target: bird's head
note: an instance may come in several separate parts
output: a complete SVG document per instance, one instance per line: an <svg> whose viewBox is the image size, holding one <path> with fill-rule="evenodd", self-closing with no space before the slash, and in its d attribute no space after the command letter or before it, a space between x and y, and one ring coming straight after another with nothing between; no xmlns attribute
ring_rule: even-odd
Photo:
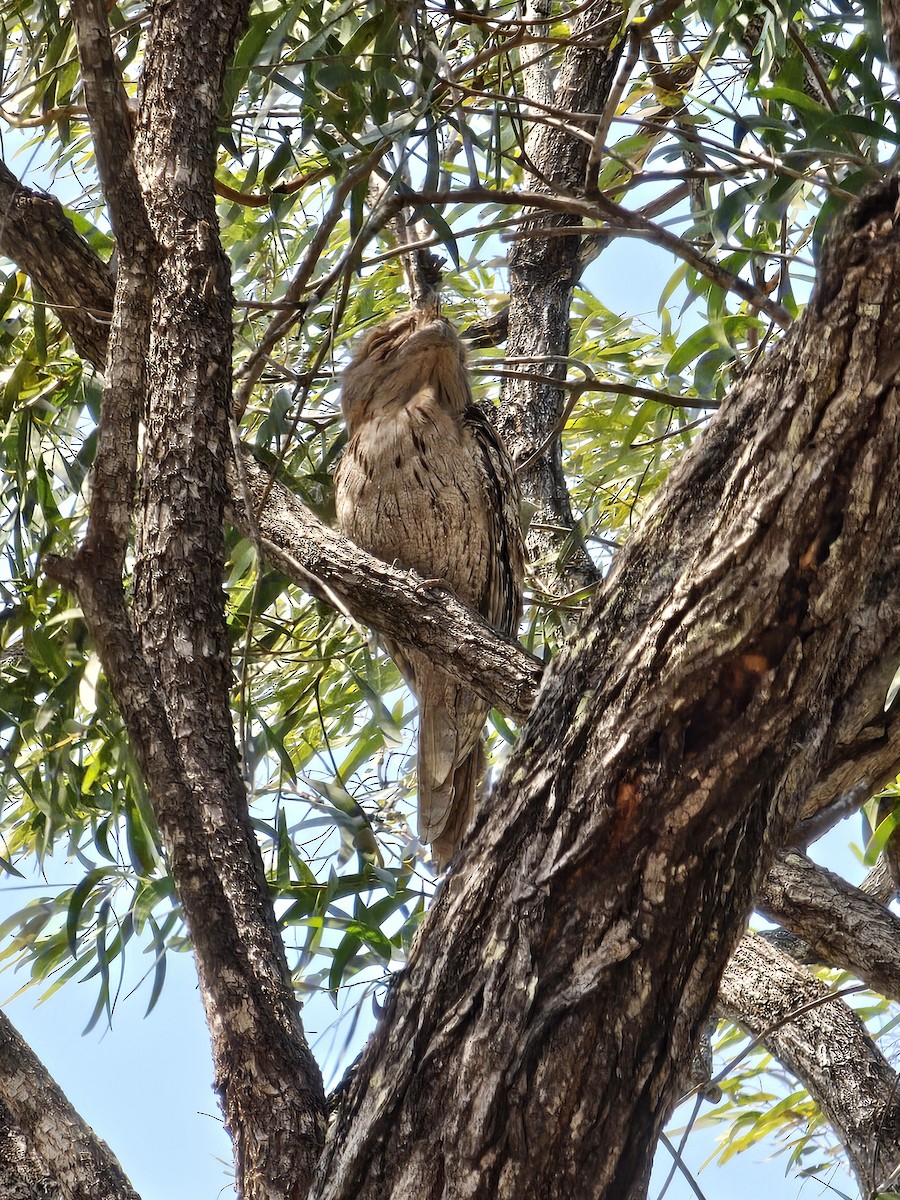
<svg viewBox="0 0 900 1200"><path fill-rule="evenodd" d="M433 387L443 405L463 411L471 401L464 348L451 322L444 317L407 311L369 332L359 347L345 373L342 386L342 408L350 429L374 410L394 405L401 406L426 387Z"/></svg>

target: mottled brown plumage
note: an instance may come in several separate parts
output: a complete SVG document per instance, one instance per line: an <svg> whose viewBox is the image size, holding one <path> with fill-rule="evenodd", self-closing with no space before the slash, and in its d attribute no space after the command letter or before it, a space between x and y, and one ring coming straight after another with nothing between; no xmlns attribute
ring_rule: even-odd
<svg viewBox="0 0 900 1200"><path fill-rule="evenodd" d="M350 438L335 474L336 504L340 529L369 553L448 583L455 593L504 633L515 633L520 619L525 555L519 513L519 490L511 461L495 430L473 402L463 348L450 322L409 312L370 332L348 368L343 381L342 403ZM469 689L451 679L420 652L387 643L388 650L419 701L418 796L420 838L430 843L439 869L446 865L471 821L482 758L481 737L489 706Z"/></svg>

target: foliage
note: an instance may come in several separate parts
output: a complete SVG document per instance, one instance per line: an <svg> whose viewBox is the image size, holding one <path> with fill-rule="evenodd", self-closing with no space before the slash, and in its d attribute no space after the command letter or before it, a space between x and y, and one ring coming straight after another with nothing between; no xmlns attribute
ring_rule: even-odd
<svg viewBox="0 0 900 1200"><path fill-rule="evenodd" d="M386 220L391 199L413 192L442 197L414 204L406 233L428 238L446 258L444 308L464 328L498 312L506 295L505 254L523 213L491 192L522 187L526 122L547 118L521 102L522 45L511 0L493 6L264 0L256 4L230 74L218 156L222 238L233 263L237 384L286 299L299 324L277 343L243 417L242 436L320 516L332 516L331 473L342 444L335 378L357 332L407 303L397 225ZM116 961L135 943L152 946L151 1007L163 982L166 952L184 947L184 932L140 778L78 611L40 572L41 555L73 549L82 534L99 393L98 377L77 356L41 297L9 263L0 279L0 585L2 864L12 874L62 854L73 866L71 887L33 901L5 922L3 956L53 988L76 976L99 980L96 1018L114 1002ZM895 158L900 137L900 106L885 85L877 5L695 0L645 36L643 54L621 89L598 182L606 197L676 230L683 243L795 313L807 298L817 248L838 206ZM255 816L299 988L337 990L363 977L371 986L402 959L432 889L426 862L411 829L411 703L394 670L368 637L261 563L251 544L232 533L226 591L235 667L234 714ZM622 242L597 233L598 258L586 271L572 309L571 408L562 438L573 503L588 543L604 566L680 451L777 331L755 306L719 286L691 264L627 242L647 286L640 312L621 311L611 259L623 262ZM84 237L106 258L112 247L95 171L69 16L51 0L14 0L0 15L3 73L0 89L6 155L27 179L59 194ZM822 1126L809 1099L762 1083L768 1064L757 1058L726 1088L727 1154L752 1142L764 1128L800 1129L797 1165ZM134 94L150 15L142 3L121 0L109 13L127 85ZM522 638L540 654L552 650L561 621L551 602L535 596ZM480 397L493 401L503 353L492 348L473 355ZM572 14L560 4L546 50L552 64L571 34ZM490 736L495 751L510 734L499 717Z"/></svg>

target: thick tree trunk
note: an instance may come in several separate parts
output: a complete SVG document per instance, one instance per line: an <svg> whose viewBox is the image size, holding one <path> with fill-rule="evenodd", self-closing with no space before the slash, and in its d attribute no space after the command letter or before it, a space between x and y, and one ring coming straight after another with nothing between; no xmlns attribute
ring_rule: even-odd
<svg viewBox="0 0 900 1200"><path fill-rule="evenodd" d="M247 10L242 0L205 6L171 4L154 9L142 74L137 138L132 162L129 122L102 6L95 0L75 0L74 11L88 107L121 254L87 536L75 559L48 561L46 570L75 590L138 755L192 940L213 1047L217 1085L234 1145L239 1193L248 1200L287 1200L304 1194L325 1133L322 1076L308 1049L247 806L230 713L231 668L222 591L227 460L231 457L231 299L229 267L219 242L213 190L218 114L225 73ZM139 416L146 424L133 615L125 607L122 576L133 508Z"/></svg>
<svg viewBox="0 0 900 1200"><path fill-rule="evenodd" d="M900 421L896 377L900 364L900 242L894 228L896 181L868 192L839 222L822 260L819 284L806 316L721 409L701 444L682 461L602 588L577 643L555 662L489 813L482 809L460 870L447 878L388 1004L386 1019L365 1054L333 1130L314 1195L324 1197L589 1197L612 1200L644 1195L655 1138L675 1099L678 1081L745 921L761 872L801 812L828 756L880 726L885 693L900 650Z"/></svg>
<svg viewBox="0 0 900 1200"><path fill-rule="evenodd" d="M147 437L142 470L135 608L145 656L160 680L164 705L204 839L188 853L211 856L221 888L220 919L212 920L208 895L181 893L185 906L198 914L191 927L215 1063L216 1083L234 1146L241 1195L262 1198L300 1195L321 1141L322 1083L300 1027L297 1005L247 806L230 711L231 663L223 597L226 465L230 457L231 309L230 267L219 242L213 187L218 113L224 78L248 6L238 1L178 15L158 8L148 37L135 156L140 172L154 184L147 192L148 216L160 249L148 359ZM185 845L169 841L170 855L183 857ZM175 831L179 816L173 813L160 826ZM175 879L185 878L173 860Z"/></svg>

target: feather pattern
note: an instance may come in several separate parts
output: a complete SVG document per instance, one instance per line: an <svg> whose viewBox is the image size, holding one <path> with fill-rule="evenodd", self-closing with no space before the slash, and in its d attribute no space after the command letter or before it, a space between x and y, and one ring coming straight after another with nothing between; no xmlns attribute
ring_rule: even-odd
<svg viewBox="0 0 900 1200"><path fill-rule="evenodd" d="M464 349L451 323L444 319L409 312L371 331L348 367L343 380L342 405L349 432L348 444L335 472L336 508L340 529L368 552L443 582L503 633L514 634L521 619L524 548L519 512L520 495L513 464L495 428L473 402ZM482 699L439 669L421 652L385 643L419 702L418 782L419 835L430 844L439 869L446 864L470 824L482 762L481 735L489 707Z"/></svg>

